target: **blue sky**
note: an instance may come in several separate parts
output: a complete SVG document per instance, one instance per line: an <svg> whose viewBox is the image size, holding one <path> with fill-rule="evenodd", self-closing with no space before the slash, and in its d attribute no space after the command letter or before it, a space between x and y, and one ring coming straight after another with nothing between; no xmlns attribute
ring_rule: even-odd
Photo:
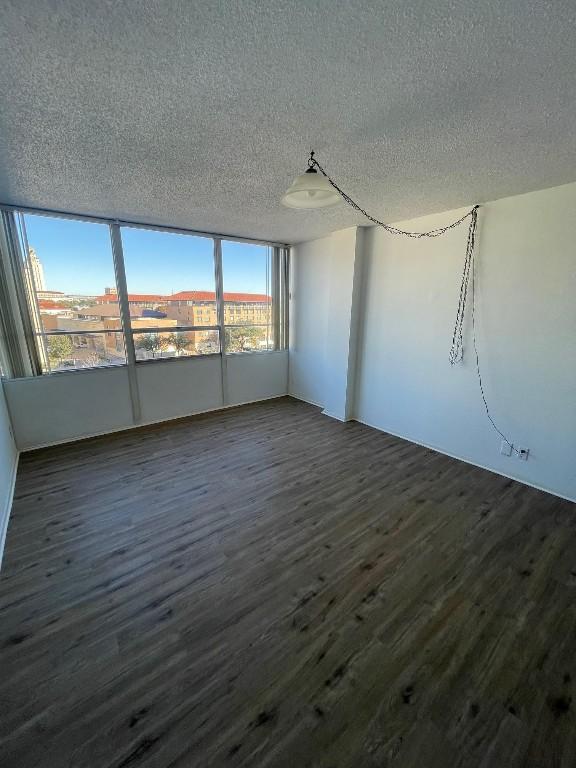
<svg viewBox="0 0 576 768"><path fill-rule="evenodd" d="M27 214L25 220L29 246L34 248L44 268L46 288L73 294L102 294L106 286L115 286L109 231L106 225ZM123 247L128 288L130 293L154 293L169 294L183 290L214 290L213 244L211 239L133 228L122 228ZM266 293L266 247L234 242L223 242L223 259L224 291Z"/></svg>

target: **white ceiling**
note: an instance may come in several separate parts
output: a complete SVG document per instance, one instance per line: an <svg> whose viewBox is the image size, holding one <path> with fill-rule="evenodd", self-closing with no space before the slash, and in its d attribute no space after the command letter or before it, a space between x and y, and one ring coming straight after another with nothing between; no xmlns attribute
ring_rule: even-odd
<svg viewBox="0 0 576 768"><path fill-rule="evenodd" d="M303 171L310 148L343 188L376 216L392 221L576 180L576 100L575 93L576 5L575 1L477 0L207 0L0 0L0 201L291 242L312 238L363 220L343 204L332 209L300 212L283 208L278 200L294 176Z"/></svg>

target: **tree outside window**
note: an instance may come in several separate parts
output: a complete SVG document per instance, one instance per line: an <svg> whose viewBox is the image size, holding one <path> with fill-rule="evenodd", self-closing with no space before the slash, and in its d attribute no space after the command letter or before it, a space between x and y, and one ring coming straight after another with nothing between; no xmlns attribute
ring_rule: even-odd
<svg viewBox="0 0 576 768"><path fill-rule="evenodd" d="M241 326L237 327L228 327L226 330L226 346L228 351L233 352L241 352L253 350L261 348L261 342L266 340L266 328L253 327L249 326Z"/></svg>
<svg viewBox="0 0 576 768"><path fill-rule="evenodd" d="M49 336L47 343L49 361L58 365L62 365L63 361L71 356L73 349L72 341L69 336L62 335L60 336Z"/></svg>
<svg viewBox="0 0 576 768"><path fill-rule="evenodd" d="M136 345L136 347L145 351L151 354L153 358L154 358L169 346L169 341L165 335L156 333L147 333L138 338Z"/></svg>
<svg viewBox="0 0 576 768"><path fill-rule="evenodd" d="M184 352L190 348L192 341L186 333L178 332L174 332L169 334L168 339L168 344L175 350L176 356L180 356Z"/></svg>

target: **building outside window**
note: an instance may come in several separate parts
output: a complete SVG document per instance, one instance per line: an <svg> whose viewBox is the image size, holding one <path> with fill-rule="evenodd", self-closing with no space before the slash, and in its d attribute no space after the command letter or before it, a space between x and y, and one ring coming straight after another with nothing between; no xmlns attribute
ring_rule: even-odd
<svg viewBox="0 0 576 768"><path fill-rule="evenodd" d="M183 234L130 227L122 227L122 239L131 325L137 360L193 356L220 352L220 337L217 320L213 244L212 239ZM205 306L209 311L202 315L199 310Z"/></svg>
<svg viewBox="0 0 576 768"><path fill-rule="evenodd" d="M227 352L265 351L275 349L275 336L273 306L273 249L267 246L226 241L222 241L222 270L223 274L225 342Z"/></svg>
<svg viewBox="0 0 576 768"><path fill-rule="evenodd" d="M21 275L15 279L13 293L0 311L2 322L21 317L20 331L11 334L19 354L2 354L2 370L16 376L36 375L156 360L197 357L202 355L268 352L286 346L286 253L277 247L207 237L161 229L84 220L76 217L13 211L2 214L4 231L10 244L7 253L1 253L0 271Z"/></svg>
<svg viewBox="0 0 576 768"><path fill-rule="evenodd" d="M119 316L118 300L116 295L111 296L110 313L103 314L94 300L102 285L114 283L114 267L108 227L102 224L36 215L25 214L19 217L19 231L23 265L24 285L38 354L43 372L48 373L56 371L122 364L126 363L126 358Z"/></svg>

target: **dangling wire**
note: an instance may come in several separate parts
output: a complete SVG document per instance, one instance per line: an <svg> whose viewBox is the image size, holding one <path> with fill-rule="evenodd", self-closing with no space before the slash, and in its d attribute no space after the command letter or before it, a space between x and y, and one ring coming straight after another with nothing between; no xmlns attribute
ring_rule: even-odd
<svg viewBox="0 0 576 768"><path fill-rule="evenodd" d="M473 261L477 220L477 213L479 206L475 206L471 212L471 218L468 233L468 237L464 264L460 288L459 299L452 340L452 344L449 355L450 364L453 365L463 360L463 330L470 272Z"/></svg>
<svg viewBox="0 0 576 768"><path fill-rule="evenodd" d="M450 230L457 227L470 218L465 258L460 288L458 305L449 358L450 364L454 365L462 361L464 349L463 334L469 282L472 274L472 306L471 310L473 346L475 355L476 369L480 391L485 411L489 421L493 428L503 440L516 454L520 453L497 426L490 413L485 395L481 373L476 337L475 318L475 266L474 257L478 210L480 206L476 205L459 219L444 227L437 228L426 232L416 232L406 231L385 223L372 216L359 205L336 184L314 157L315 152L311 151L308 161L308 167L318 169L349 206L356 210L372 222L394 235L401 235L415 239L439 237Z"/></svg>
<svg viewBox="0 0 576 768"><path fill-rule="evenodd" d="M459 219L446 226L425 232L415 232L405 231L383 222L372 216L360 206L341 189L330 177L314 157L314 152L311 152L308 162L309 168L317 167L331 185L340 195L346 203L359 212L375 224L383 228L391 234L401 235L416 239L425 238L433 238L439 236L463 223L467 218L471 217L473 213L480 206L476 206Z"/></svg>
<svg viewBox="0 0 576 768"><path fill-rule="evenodd" d="M472 246L469 270L472 276L472 302L471 311L473 347L475 355L475 363L480 392L487 418L495 431L516 455L520 456L522 454L499 428L491 415L484 390L479 359L479 355L477 346L475 314L476 306L476 272L473 246Z"/></svg>

